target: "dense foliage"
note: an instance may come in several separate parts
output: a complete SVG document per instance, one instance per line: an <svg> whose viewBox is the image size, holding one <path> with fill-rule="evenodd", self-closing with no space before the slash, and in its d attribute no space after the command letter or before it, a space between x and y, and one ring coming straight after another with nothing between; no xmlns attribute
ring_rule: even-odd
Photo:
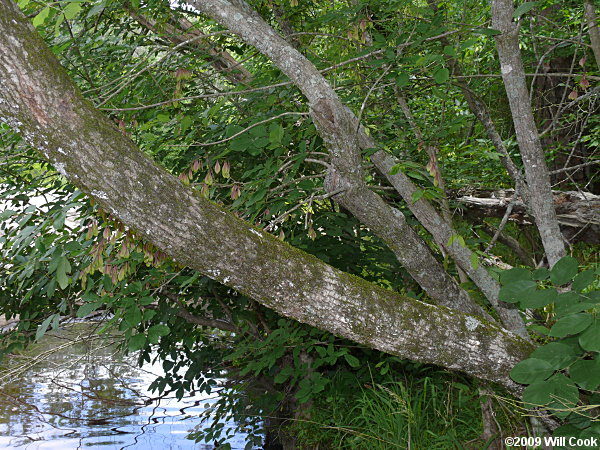
<svg viewBox="0 0 600 450"><path fill-rule="evenodd" d="M480 382L387 355L280 316L248 297L175 262L84 196L6 125L0 123L0 197L0 313L21 318L16 332L4 337L3 353L17 351L68 316L86 317L95 312L123 333L125 351L140 351L140 362L159 357L167 374L153 384L159 392L212 391L218 378L227 376L230 388L216 406L219 417L233 416L249 433L249 445L261 443L264 424L285 430L276 439L313 445L366 448L385 445L449 448L477 439L481 433L478 391ZM499 297L527 312L533 338L542 346L513 370L514 381L528 385L523 398L526 407L547 406L565 425L568 435L598 436L596 388L600 385L597 248L584 241L573 246L571 254L548 271L539 238L531 224L478 215L456 202L457 194L514 187L502 163L503 156L463 97L465 88L490 111L510 156L521 169L510 111L499 74L489 8L478 1L447 2L360 0L350 2L258 0L248 3L316 65L381 146L399 160L394 170L407 174L419 189L404 202L385 182L365 155L366 182L404 215L453 277L464 276L444 249L437 246L407 206L422 198L432 201L455 225L457 242L473 251L473 266L501 261L508 266L531 266L502 272L495 264L487 269L504 284ZM267 58L191 8L158 0L124 2L116 0L50 2L21 0L20 5L86 96L150 157L210 200L224 206L260 228L342 270L408 296L431 301L382 240L334 200L323 184L330 158L310 116L305 98ZM597 83L600 69L594 59L580 2L523 2L514 14L521 23L521 43L536 116L555 188L598 193L600 188L596 165L598 149ZM497 432L513 436L524 422L506 412ZM217 422L195 436L213 442L225 442ZM371 434L373 423L381 424L395 411L405 411L384 431ZM477 286L461 278L470 294L485 304ZM515 245L529 257L526 264L514 249ZM463 426L460 413L478 426ZM383 409L369 417L369 406Z"/></svg>

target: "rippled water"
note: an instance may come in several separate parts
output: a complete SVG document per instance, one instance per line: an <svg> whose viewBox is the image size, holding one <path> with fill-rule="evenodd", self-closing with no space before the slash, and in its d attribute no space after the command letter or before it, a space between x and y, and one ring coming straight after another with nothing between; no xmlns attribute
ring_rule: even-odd
<svg viewBox="0 0 600 450"><path fill-rule="evenodd" d="M186 436L200 423L199 414L216 401L218 393L212 396L194 395L178 400L172 395L159 397L148 390L148 386L162 371L159 365L148 364L141 368L137 367L135 356L123 357L116 350L116 346L105 338L89 336L88 327L79 325L69 331L48 335L24 354L12 357L0 367L0 448L41 449L143 449L147 450L182 449L214 449L213 445L195 443ZM244 449L245 435L237 433L228 441L233 449ZM225 428L232 428L234 423L225 423Z"/></svg>

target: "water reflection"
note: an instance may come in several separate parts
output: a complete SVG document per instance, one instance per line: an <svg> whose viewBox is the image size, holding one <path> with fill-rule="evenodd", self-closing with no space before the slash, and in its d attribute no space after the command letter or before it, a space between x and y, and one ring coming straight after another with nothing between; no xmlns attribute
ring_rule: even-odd
<svg viewBox="0 0 600 450"><path fill-rule="evenodd" d="M67 331L49 334L24 354L11 357L0 369L0 448L43 449L70 449L91 448L114 449L214 449L214 445L196 444L186 437L200 421L199 416L206 406L216 402L216 396L196 395L177 400L173 395L158 397L146 389L156 376L162 374L161 366L148 364L141 368L137 367L135 357L122 357L109 337L100 337L90 334L89 326L80 324ZM237 434L228 441L233 449L244 449L245 435ZM224 428L232 428L234 423L226 423Z"/></svg>

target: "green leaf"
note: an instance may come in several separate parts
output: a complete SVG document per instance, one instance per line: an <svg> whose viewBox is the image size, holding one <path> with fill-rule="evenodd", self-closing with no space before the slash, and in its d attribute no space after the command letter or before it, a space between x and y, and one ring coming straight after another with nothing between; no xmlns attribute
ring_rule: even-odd
<svg viewBox="0 0 600 450"><path fill-rule="evenodd" d="M595 390L600 384L600 359L594 360L578 360L569 367L569 374L572 380L582 388L588 390Z"/></svg>
<svg viewBox="0 0 600 450"><path fill-rule="evenodd" d="M171 329L166 325L162 324L154 325L148 329L148 341L154 344L158 343L160 337L168 335Z"/></svg>
<svg viewBox="0 0 600 450"><path fill-rule="evenodd" d="M600 319L595 319L592 325L579 336L579 343L581 347L585 350L590 351L600 352Z"/></svg>
<svg viewBox="0 0 600 450"><path fill-rule="evenodd" d="M153 319L156 316L157 312L157 311L150 309L145 309L143 312L143 321L149 321Z"/></svg>
<svg viewBox="0 0 600 450"><path fill-rule="evenodd" d="M81 245L79 242L75 241L70 241L64 245L64 249L70 252L75 252L81 250Z"/></svg>
<svg viewBox="0 0 600 450"><path fill-rule="evenodd" d="M351 367L356 368L360 366L360 363L358 359L352 355L347 353L346 353L343 355L346 361Z"/></svg>
<svg viewBox="0 0 600 450"><path fill-rule="evenodd" d="M580 302L575 304L569 305L563 305L560 309L560 314L557 311L556 318L560 318L571 314L579 312L586 311L596 306L595 304L591 303L584 302Z"/></svg>
<svg viewBox="0 0 600 450"><path fill-rule="evenodd" d="M180 124L180 134L184 134L192 124L193 123L193 119L191 116L187 115L181 119Z"/></svg>
<svg viewBox="0 0 600 450"><path fill-rule="evenodd" d="M577 291L580 292L592 284L595 279L595 275L594 270L586 270L576 275L573 280L572 288Z"/></svg>
<svg viewBox="0 0 600 450"><path fill-rule="evenodd" d="M89 291L82 294L81 299L86 302L92 302L96 301L100 299L100 297L96 294L93 292Z"/></svg>
<svg viewBox="0 0 600 450"><path fill-rule="evenodd" d="M50 8L51 7L47 6L41 10L32 21L32 23L34 27L38 27L42 25L48 17L50 12Z"/></svg>
<svg viewBox="0 0 600 450"><path fill-rule="evenodd" d="M529 386L524 390L522 400L529 405L528 406L532 405L537 406L541 406L546 404L553 400L551 396L554 392L553 386L545 381L539 381L534 383Z"/></svg>
<svg viewBox="0 0 600 450"><path fill-rule="evenodd" d="M588 292L582 295L582 301L596 303L600 303L600 290L596 290L594 291Z"/></svg>
<svg viewBox="0 0 600 450"><path fill-rule="evenodd" d="M56 279L60 288L64 290L69 284L69 279L67 275L71 271L71 267L66 257L61 255L57 263L56 272Z"/></svg>
<svg viewBox="0 0 600 450"><path fill-rule="evenodd" d="M520 306L523 308L540 308L555 302L557 295L557 291L554 289L545 289L543 290L538 290L528 291L520 300Z"/></svg>
<svg viewBox="0 0 600 450"><path fill-rule="evenodd" d="M518 383L525 384L530 384L535 382L544 380L554 373L554 370L549 362L539 359L533 358L529 358L516 364L510 373L511 378Z"/></svg>
<svg viewBox="0 0 600 450"><path fill-rule="evenodd" d="M145 346L146 342L146 338L144 334L140 333L135 335L131 338L129 339L128 346L129 351L135 351L139 350Z"/></svg>
<svg viewBox="0 0 600 450"><path fill-rule="evenodd" d="M505 285L501 287L499 294L499 299L503 301L508 302L514 303L519 301L523 299L528 295L535 291L536 284L532 281L526 280L518 280Z"/></svg>
<svg viewBox="0 0 600 450"><path fill-rule="evenodd" d="M275 124L277 125L272 126L270 130L269 139L272 144L277 145L281 144L284 135L284 131L283 127L279 124Z"/></svg>
<svg viewBox="0 0 600 450"><path fill-rule="evenodd" d="M396 82L397 86L401 88L405 86L409 83L410 77L409 79L409 74L404 72L399 74L398 74L396 78Z"/></svg>
<svg viewBox="0 0 600 450"><path fill-rule="evenodd" d="M433 75L435 81L439 84L445 83L449 78L449 70L446 68L441 68L437 70L436 70Z"/></svg>
<svg viewBox="0 0 600 450"><path fill-rule="evenodd" d="M54 279L50 279L45 289L46 294L49 298L53 297L55 292L56 286L56 280L53 278Z"/></svg>
<svg viewBox="0 0 600 450"><path fill-rule="evenodd" d="M449 239L447 245L450 246L456 241L458 241L459 245L464 248L465 246L466 248L466 244L463 237L461 235L457 234L453 234Z"/></svg>
<svg viewBox="0 0 600 450"><path fill-rule="evenodd" d="M538 281L544 280L548 278L550 276L550 272L549 269L543 267L538 269L537 269L532 272L532 279Z"/></svg>
<svg viewBox="0 0 600 450"><path fill-rule="evenodd" d="M106 6L106 3L107 2L103 1L93 6L89 11L87 15L87 19L88 18L92 17L100 13Z"/></svg>
<svg viewBox="0 0 600 450"><path fill-rule="evenodd" d="M553 370L558 370L566 367L577 359L578 355L576 350L570 345L560 342L552 342L537 348L530 356L530 357L548 362Z"/></svg>
<svg viewBox="0 0 600 450"><path fill-rule="evenodd" d="M564 316L572 313L577 312L584 310L579 308L579 306L584 298L580 295L574 291L571 291L559 294L558 293L555 303L555 310L558 316Z"/></svg>
<svg viewBox="0 0 600 450"><path fill-rule="evenodd" d="M293 374L294 370L291 366L286 366L276 375L274 379L275 383L279 384L284 382Z"/></svg>
<svg viewBox="0 0 600 450"><path fill-rule="evenodd" d="M443 49L443 53L446 55L453 57L454 57L458 56L456 51L454 47L447 45L445 45Z"/></svg>
<svg viewBox="0 0 600 450"><path fill-rule="evenodd" d="M563 409L572 407L576 405L579 399L579 391L571 379L561 373L557 373L546 381L539 381L526 388L523 394L523 401L532 405L539 406L552 403L552 407L559 409ZM566 411L567 416L571 411Z"/></svg>
<svg viewBox="0 0 600 450"><path fill-rule="evenodd" d="M12 216L17 214L17 211L11 210L6 210L1 212L0 213L0 221L3 221L11 217Z"/></svg>
<svg viewBox="0 0 600 450"><path fill-rule="evenodd" d="M35 339L36 341L40 339L46 332L51 322L53 321L56 314L53 314L45 319L38 327L36 331Z"/></svg>
<svg viewBox="0 0 600 450"><path fill-rule="evenodd" d="M141 323L142 319L142 313L137 306L132 306L134 307L128 308L123 318L126 323L131 327L137 327Z"/></svg>
<svg viewBox="0 0 600 450"><path fill-rule="evenodd" d="M66 256L63 256L60 261L57 269L58 271L58 268L62 268L65 272L66 273L71 273L71 266Z"/></svg>
<svg viewBox="0 0 600 450"><path fill-rule="evenodd" d="M552 268L550 271L550 278L553 284L557 286L564 285L571 281L578 271L578 261L574 258L569 256L565 256L558 261Z"/></svg>
<svg viewBox="0 0 600 450"><path fill-rule="evenodd" d="M65 17L67 20L71 20L78 16L82 9L81 4L77 2L71 2L63 9L63 13Z"/></svg>
<svg viewBox="0 0 600 450"><path fill-rule="evenodd" d="M411 200L413 204L415 203L423 197L425 193L425 191L421 189L418 189L414 191L412 195Z"/></svg>
<svg viewBox="0 0 600 450"><path fill-rule="evenodd" d="M152 325L148 331L150 333L155 334L158 336L165 336L171 332L171 330L167 325L160 324L156 325Z"/></svg>
<svg viewBox="0 0 600 450"><path fill-rule="evenodd" d="M97 302L90 303L86 303L80 306L77 312L77 317L81 318L86 316L100 307L104 303L101 301L95 301Z"/></svg>
<svg viewBox="0 0 600 450"><path fill-rule="evenodd" d="M141 298L140 298L138 303L143 306L145 306L153 303L154 302L154 298L150 296L146 296Z"/></svg>
<svg viewBox="0 0 600 450"><path fill-rule="evenodd" d="M532 325L529 325L528 328L529 329L537 333L542 335L547 336L549 332L549 329L546 327L541 325L537 325L536 324Z"/></svg>
<svg viewBox="0 0 600 450"><path fill-rule="evenodd" d="M500 272L500 283L504 285L521 280L527 280L531 281L532 277L531 273L527 269L521 268L513 268L506 271Z"/></svg>
<svg viewBox="0 0 600 450"><path fill-rule="evenodd" d="M473 269L476 270L479 266L479 259L476 253L474 251L472 254L471 252L470 262Z"/></svg>
<svg viewBox="0 0 600 450"><path fill-rule="evenodd" d="M517 19L528 12L532 9L537 5L537 2L533 1L534 2L529 1L531 2L526 2L517 7L513 13L513 18Z"/></svg>
<svg viewBox="0 0 600 450"><path fill-rule="evenodd" d="M568 377L562 373L557 373L547 381L552 385L554 392L553 396L555 397L560 408L568 408L576 405L579 399L579 392L573 381Z"/></svg>
<svg viewBox="0 0 600 450"><path fill-rule="evenodd" d="M572 314L564 317L555 323L551 329L549 335L555 337L563 337L569 335L577 334L585 330L592 322L592 316L589 314L578 313L576 314Z"/></svg>

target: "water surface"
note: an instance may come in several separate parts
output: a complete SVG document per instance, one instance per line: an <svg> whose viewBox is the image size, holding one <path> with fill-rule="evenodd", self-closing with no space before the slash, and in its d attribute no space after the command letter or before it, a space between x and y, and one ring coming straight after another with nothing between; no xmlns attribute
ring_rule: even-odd
<svg viewBox="0 0 600 450"><path fill-rule="evenodd" d="M196 394L177 400L173 394L160 397L147 389L155 377L163 373L159 364L148 364L137 368L135 355L123 357L110 337L99 337L91 334L90 325L79 324L66 331L50 333L21 355L12 356L0 366L0 448L39 449L133 449L157 450L172 449L214 449L212 444L197 444L187 438L188 433L201 423L199 415L217 399L218 392L211 396ZM228 442L233 449L244 449L245 435L237 433ZM234 423L224 423L225 429L234 427Z"/></svg>

